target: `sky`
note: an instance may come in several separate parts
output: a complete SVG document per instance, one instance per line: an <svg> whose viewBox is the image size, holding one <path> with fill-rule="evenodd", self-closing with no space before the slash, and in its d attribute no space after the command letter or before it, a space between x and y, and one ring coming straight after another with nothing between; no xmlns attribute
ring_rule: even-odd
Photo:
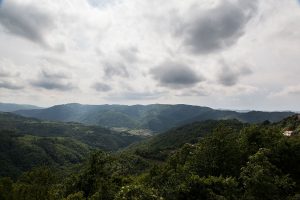
<svg viewBox="0 0 300 200"><path fill-rule="evenodd" d="M298 0L183 0L150 0L62 0L58 1L42 0L0 0L0 102L30 104L45 106L75 102L85 104L188 104L207 106L217 108L246 110L250 109L261 110L291 110L300 111L300 6Z"/></svg>

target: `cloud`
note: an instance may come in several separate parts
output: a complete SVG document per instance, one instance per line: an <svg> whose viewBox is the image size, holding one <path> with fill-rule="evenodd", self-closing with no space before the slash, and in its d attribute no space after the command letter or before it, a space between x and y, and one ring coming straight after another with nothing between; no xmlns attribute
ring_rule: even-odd
<svg viewBox="0 0 300 200"><path fill-rule="evenodd" d="M119 50L119 54L128 62L130 63L134 63L138 61L139 57L138 59L138 55L139 51L138 48L134 47L130 47L128 48L124 48Z"/></svg>
<svg viewBox="0 0 300 200"><path fill-rule="evenodd" d="M127 91L120 93L116 93L105 97L106 99L115 100L152 100L160 98L165 93L159 92L155 92L137 91Z"/></svg>
<svg viewBox="0 0 300 200"><path fill-rule="evenodd" d="M40 75L39 79L32 81L31 80L31 85L35 87L41 88L49 90L69 91L78 88L69 80L70 78L70 76L62 72L51 72L46 70L42 70L40 74Z"/></svg>
<svg viewBox="0 0 300 200"><path fill-rule="evenodd" d="M45 56L40 56L41 65L49 66L50 65L55 66L59 66L65 68L70 68L68 69L74 68L74 66L68 62L67 62L64 60L57 57Z"/></svg>
<svg viewBox="0 0 300 200"><path fill-rule="evenodd" d="M16 69L16 65L9 60L3 59L5 60L0 60L0 88L2 88L12 90L19 90L24 88L23 84L20 83L24 81L20 78L20 74Z"/></svg>
<svg viewBox="0 0 300 200"><path fill-rule="evenodd" d="M19 77L20 75L20 74L16 68L17 67L14 63L9 60L5 59L0 59L0 78L12 78Z"/></svg>
<svg viewBox="0 0 300 200"><path fill-rule="evenodd" d="M49 29L53 24L50 17L33 5L26 4L22 3L18 3L11 1L4 1L3 5L0 8L0 23L5 29L7 31L12 34L22 37L34 42L40 43L45 45L45 40L44 35Z"/></svg>
<svg viewBox="0 0 300 200"><path fill-rule="evenodd" d="M15 76L14 74L7 70L0 68L0 78L3 78Z"/></svg>
<svg viewBox="0 0 300 200"><path fill-rule="evenodd" d="M159 81L160 85L167 87L174 88L182 88L194 86L194 85L203 80L203 78L199 75L192 69L184 64L180 63L170 62L165 62L159 66L150 70L150 72L155 80Z"/></svg>
<svg viewBox="0 0 300 200"><path fill-rule="evenodd" d="M182 91L179 91L176 95L176 96L183 97L198 96L196 97L203 96L208 96L209 94L205 89L201 88L195 88L197 89L193 89L185 91L186 90Z"/></svg>
<svg viewBox="0 0 300 200"><path fill-rule="evenodd" d="M129 74L125 65L121 63L117 62L116 63L110 62L106 62L108 63L105 63L104 71L105 75L105 78L111 78L115 76L116 76L127 77L125 78L129 77Z"/></svg>
<svg viewBox="0 0 300 200"><path fill-rule="evenodd" d="M41 73L42 76L47 79L54 79L58 80L59 79L66 79L70 78L70 76L64 72L56 72L58 71L53 72L46 70L42 70Z"/></svg>
<svg viewBox="0 0 300 200"><path fill-rule="evenodd" d="M127 104L134 102L126 99L138 99L134 103L178 103L199 104L217 107L243 107L277 109L288 107L300 109L298 90L289 86L299 84L300 62L299 51L300 16L299 7L296 0L288 1L269 0L265 1L252 0L204 0L171 1L151 0L85 0L71 1L4 0L0 10L0 80L1 84L0 101L8 100L20 103L29 102L45 105L59 104L74 101L88 104L111 103ZM267 98L273 92L281 92L285 89L284 98ZM227 61L226 66L217 62L220 57ZM164 61L174 61L171 67L166 67ZM111 86L112 90L102 85L94 86L97 82ZM23 86L24 90L12 90L7 88L19 88ZM256 102L250 101L250 95L255 96ZM247 76L249 68L253 71L252 76ZM115 99L107 99L112 95L119 96ZM161 96L156 99L157 94L162 91ZM64 51L57 51L60 45ZM175 67L181 64L185 67ZM49 69L44 72L40 69Z"/></svg>
<svg viewBox="0 0 300 200"><path fill-rule="evenodd" d="M24 88L24 86L21 86L21 85L14 82L4 80L0 80L0 88L8 89L13 90L19 90Z"/></svg>
<svg viewBox="0 0 300 200"><path fill-rule="evenodd" d="M271 94L271 96L277 97L288 96L300 96L300 85L292 85L294 86L289 86L285 88L279 92Z"/></svg>
<svg viewBox="0 0 300 200"><path fill-rule="evenodd" d="M38 87L49 90L54 90L67 91L72 90L76 87L73 84L69 83L54 82L54 81L47 79L43 80L41 80L33 81L32 84L33 86Z"/></svg>
<svg viewBox="0 0 300 200"><path fill-rule="evenodd" d="M93 83L92 88L99 92L107 92L112 90L112 87L110 85L103 83L98 82L94 84Z"/></svg>
<svg viewBox="0 0 300 200"><path fill-rule="evenodd" d="M247 23L253 14L256 10L256 0L248 2L244 0L240 0L235 3L227 1L222 1L219 5L212 9L207 11L201 11L197 10L198 14L188 22L184 23L182 27L177 32L179 35L184 37L184 45L192 52L196 54L207 54L230 47L231 46L236 43L239 38L244 34L245 28Z"/></svg>
<svg viewBox="0 0 300 200"><path fill-rule="evenodd" d="M91 6L95 7L102 8L109 5L117 3L116 2L116 0L87 0L87 1Z"/></svg>
<svg viewBox="0 0 300 200"><path fill-rule="evenodd" d="M233 86L237 84L241 76L245 76L250 74L253 72L247 67L234 68L223 61L221 61L220 64L221 64L221 68L217 73L217 78L219 83L225 86Z"/></svg>

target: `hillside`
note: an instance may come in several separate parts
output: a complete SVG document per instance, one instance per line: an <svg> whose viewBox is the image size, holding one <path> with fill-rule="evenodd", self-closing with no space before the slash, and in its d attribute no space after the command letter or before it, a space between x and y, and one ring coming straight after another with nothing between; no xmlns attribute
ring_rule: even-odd
<svg viewBox="0 0 300 200"><path fill-rule="evenodd" d="M12 131L6 131L0 130L0 177L9 176L14 178L19 176L23 172L32 169L33 167L46 165L47 166L52 166L58 169L62 168L62 167L80 163L88 156L91 151L91 147L77 140L69 138L61 137L43 137L28 135L21 135L16 133Z"/></svg>
<svg viewBox="0 0 300 200"><path fill-rule="evenodd" d="M230 199L234 200L265 199L278 199L294 200L299 199L300 189L300 138L298 132L291 136L284 136L283 131L293 129L298 130L300 122L299 116L295 115L276 123L265 122L261 124L246 124L235 120L207 121L194 123L170 130L117 153L111 154L101 151L91 153L87 161L73 169L63 170L48 167L36 168L24 173L15 181L8 178L0 179L0 198L7 199L12 196L18 199L103 199L111 200L132 199L140 200L145 199L157 200L195 199ZM60 148L60 143L58 142L54 149ZM39 145L41 141L37 140L37 147L45 146ZM31 137L24 140L32 141Z"/></svg>
<svg viewBox="0 0 300 200"><path fill-rule="evenodd" d="M75 139L88 145L94 148L99 148L104 150L113 151L125 147L133 142L141 140L141 137L137 136L133 136L125 132L119 133L113 131L102 127L96 126L89 126L78 123L71 123L73 122L66 123L62 122L42 121L37 119L31 118L22 117L14 114L6 113L0 113L0 130L11 130L21 135L29 135L45 137L65 137Z"/></svg>
<svg viewBox="0 0 300 200"><path fill-rule="evenodd" d="M216 110L206 107L186 105L164 105L160 104L127 106L123 105L92 105L70 104L59 105L44 109L22 110L15 112L17 114L28 117L33 117L45 120L50 120L68 122L78 122L90 125L98 125L109 128L116 128L145 129L151 130L153 132L163 132L175 127L198 121L213 120L237 119L243 122L256 123L262 122L266 120L273 122L279 121L295 113L289 112L260 112L252 111L244 113L233 111Z"/></svg>
<svg viewBox="0 0 300 200"><path fill-rule="evenodd" d="M284 120L281 121L276 123L276 126L281 128L282 130L282 132L289 131L291 131L293 135L299 135L300 133L300 115L298 114L299 115L294 115L284 119Z"/></svg>
<svg viewBox="0 0 300 200"><path fill-rule="evenodd" d="M14 178L22 172L30 169L35 166L45 165L50 166L55 166L59 168L71 164L81 163L93 149L99 149L107 151L116 151L142 139L144 139L138 136L132 136L127 133L117 133L101 127L93 126L88 126L77 123L70 123L43 121L31 118L27 118L8 113L0 113L0 176L8 175Z"/></svg>
<svg viewBox="0 0 300 200"><path fill-rule="evenodd" d="M40 109L42 108L37 106L31 105L18 104L6 103L0 103L0 112L12 112L20 110L29 110L36 109Z"/></svg>
<svg viewBox="0 0 300 200"><path fill-rule="evenodd" d="M131 152L144 158L158 160L162 160L166 159L169 155L171 153L177 149L182 147L185 143L194 144L200 141L204 137L213 133L217 128L222 127L226 127L232 130L232 132L239 132L243 128L249 126L249 124L245 124L236 120L223 120L219 121L209 120L208 121L196 122L172 129L166 132L152 137L139 143L129 146L125 151Z"/></svg>

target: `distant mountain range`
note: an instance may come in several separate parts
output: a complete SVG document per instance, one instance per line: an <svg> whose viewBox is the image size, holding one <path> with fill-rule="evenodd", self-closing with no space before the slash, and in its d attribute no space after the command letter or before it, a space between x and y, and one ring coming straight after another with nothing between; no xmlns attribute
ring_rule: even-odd
<svg viewBox="0 0 300 200"><path fill-rule="evenodd" d="M32 105L20 104L4 103L0 103L0 112L13 112L19 110L37 109L41 109L41 107L36 106Z"/></svg>
<svg viewBox="0 0 300 200"><path fill-rule="evenodd" d="M74 104L69 104L59 105L43 109L31 109L14 111L14 113L27 117L33 117L39 119L66 122L78 122L90 125L99 125L108 128L117 128L122 127L132 129L147 129L153 132L162 132L171 128L194 122L208 120L217 120L236 119L242 122L253 123L259 123L268 120L271 122L277 122L296 113L290 112L264 112L256 111L242 112L222 110L217 110L207 107L178 104L179 105L166 105L162 104L144 105L135 105L131 106L123 105L85 105L72 103Z"/></svg>

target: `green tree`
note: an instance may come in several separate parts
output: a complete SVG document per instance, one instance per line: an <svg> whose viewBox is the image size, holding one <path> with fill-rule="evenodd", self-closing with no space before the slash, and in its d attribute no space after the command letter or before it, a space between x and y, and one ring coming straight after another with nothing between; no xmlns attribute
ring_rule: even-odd
<svg viewBox="0 0 300 200"><path fill-rule="evenodd" d="M136 184L132 184L132 185L123 186L120 190L118 194L116 195L115 200L125 200L123 199L130 200L163 200L163 198L159 196L159 195L156 189L146 187L143 185Z"/></svg>
<svg viewBox="0 0 300 200"><path fill-rule="evenodd" d="M52 194L52 191L56 180L54 175L50 169L46 167L39 167L41 168L36 168L31 171L23 173L23 174L19 179L14 185L13 194L14 192L14 199L20 200L24 199L25 200L51 200L56 198Z"/></svg>
<svg viewBox="0 0 300 200"><path fill-rule="evenodd" d="M300 139L299 135L294 137L285 137L283 138L279 141L277 143L272 150L270 157L271 161L285 174L289 174L292 179L297 183L298 189L300 192Z"/></svg>
<svg viewBox="0 0 300 200"><path fill-rule="evenodd" d="M238 177L240 169L243 163L241 158L242 156L239 146L238 139L238 134L231 129L225 126L220 126L216 129L215 129L213 134L206 137L201 140L197 145L197 147L190 158L187 162L187 166L189 170L194 172L200 176L221 176L219 175L228 176L234 176Z"/></svg>
<svg viewBox="0 0 300 200"><path fill-rule="evenodd" d="M252 126L244 128L241 132L239 142L243 154L243 158L244 162L248 160L249 156L254 154L261 148L266 148L271 149L275 146L277 145L278 141L282 139L284 137L283 136L279 129L274 127L253 125Z"/></svg>
<svg viewBox="0 0 300 200"><path fill-rule="evenodd" d="M211 176L207 177L200 177L196 175L193 175L188 178L186 182L181 184L178 188L178 195L175 199L186 200L195 200L202 199L217 200L221 200L232 199L230 200L238 199L239 193L238 187L238 183L235 179L231 177L225 178L221 176L219 177L215 177Z"/></svg>
<svg viewBox="0 0 300 200"><path fill-rule="evenodd" d="M83 196L83 192L78 192L73 194L67 195L69 196L63 199L64 200L85 200L85 198Z"/></svg>
<svg viewBox="0 0 300 200"><path fill-rule="evenodd" d="M82 172L77 176L73 176L73 178L68 181L67 190L67 195L69 195L79 191L83 192L85 198L109 200L114 198L115 193L117 192L120 186L114 183L113 170L113 164L114 158L107 153L100 151L96 151L98 152L93 153L84 168Z"/></svg>
<svg viewBox="0 0 300 200"><path fill-rule="evenodd" d="M242 171L240 177L243 184L244 190L244 199L251 200L281 200L285 199L293 193L294 188L295 184L287 175L283 175L277 167L270 163L268 156L271 150L262 148L257 153L252 156L250 156L249 161L246 166L242 168Z"/></svg>
<svg viewBox="0 0 300 200"><path fill-rule="evenodd" d="M11 178L5 177L6 178L1 178L0 181L0 200L12 200L13 198L13 182Z"/></svg>

